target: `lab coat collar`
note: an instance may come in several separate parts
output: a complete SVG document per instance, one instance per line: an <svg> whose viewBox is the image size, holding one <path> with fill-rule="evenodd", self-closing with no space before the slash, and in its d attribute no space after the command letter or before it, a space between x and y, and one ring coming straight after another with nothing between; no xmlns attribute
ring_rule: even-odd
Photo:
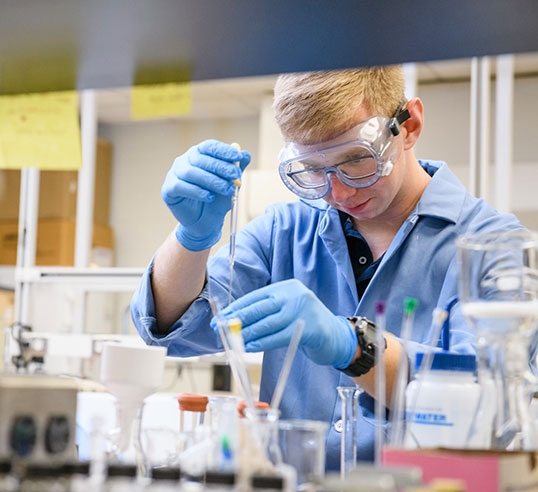
<svg viewBox="0 0 538 492"><path fill-rule="evenodd" d="M429 161L419 160L420 164L424 169L432 178L430 182L424 191L416 207L416 214L420 216L426 216L438 218L452 223L456 223L461 213L466 194L465 188L444 162L440 161Z"/></svg>

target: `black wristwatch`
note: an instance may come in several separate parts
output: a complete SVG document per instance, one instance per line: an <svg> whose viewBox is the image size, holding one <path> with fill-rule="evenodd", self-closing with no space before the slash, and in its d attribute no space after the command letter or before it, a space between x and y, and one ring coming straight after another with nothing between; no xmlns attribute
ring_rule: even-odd
<svg viewBox="0 0 538 492"><path fill-rule="evenodd" d="M353 377L359 377L369 372L371 368L375 366L377 349L376 328L375 323L365 317L348 317L347 319L353 324L357 338L358 344L361 348L361 355L356 361L346 368L340 370L347 375ZM386 341L383 337L384 345L380 348L383 352L386 348Z"/></svg>

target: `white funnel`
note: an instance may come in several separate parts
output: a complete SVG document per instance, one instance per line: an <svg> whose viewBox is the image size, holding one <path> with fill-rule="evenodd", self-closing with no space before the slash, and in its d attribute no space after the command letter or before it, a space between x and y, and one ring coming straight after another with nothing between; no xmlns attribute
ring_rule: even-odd
<svg viewBox="0 0 538 492"><path fill-rule="evenodd" d="M110 393L117 398L120 421L121 436L119 446L119 455L126 451L130 442L130 437L133 421L145 398L156 391L161 383L163 375L166 355L167 351L165 347L147 346L132 346L116 343L106 343L103 348L101 359L101 381Z"/></svg>

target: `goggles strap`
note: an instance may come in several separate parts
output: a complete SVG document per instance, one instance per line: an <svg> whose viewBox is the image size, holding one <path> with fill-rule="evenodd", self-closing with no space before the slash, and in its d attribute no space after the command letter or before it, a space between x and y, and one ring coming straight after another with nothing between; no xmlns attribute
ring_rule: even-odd
<svg viewBox="0 0 538 492"><path fill-rule="evenodd" d="M394 137L395 136L399 135L400 131L400 124L409 119L410 115L409 111L406 109L402 111L403 102L397 110L395 116L391 118L388 124L388 128Z"/></svg>

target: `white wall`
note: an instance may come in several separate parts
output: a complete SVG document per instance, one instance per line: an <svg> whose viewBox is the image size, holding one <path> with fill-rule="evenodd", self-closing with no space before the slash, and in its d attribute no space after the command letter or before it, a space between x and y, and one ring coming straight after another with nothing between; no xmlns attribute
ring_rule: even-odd
<svg viewBox="0 0 538 492"><path fill-rule="evenodd" d="M418 94L425 106L425 123L423 132L416 148L416 157L437 159L446 161L462 182L467 185L469 181L469 106L470 94L468 81L459 83L419 85ZM514 122L513 143L512 210L529 228L538 229L538 123L536 119L538 108L538 77L516 79L514 86ZM491 87L490 157L493 165L495 141L495 83ZM489 189L488 200L493 202L495 181L494 171L492 166L489 175Z"/></svg>
<svg viewBox="0 0 538 492"><path fill-rule="evenodd" d="M166 175L175 158L200 141L209 138L215 138L229 142L237 141L252 153L254 168L257 160L258 138L258 119L248 119L186 122L170 121L136 123L113 125L100 125L99 134L113 143L113 158L111 210L111 225L115 232L116 266L125 267L142 267L148 263L153 253L174 227L176 222L162 201L160 195L160 189Z"/></svg>

